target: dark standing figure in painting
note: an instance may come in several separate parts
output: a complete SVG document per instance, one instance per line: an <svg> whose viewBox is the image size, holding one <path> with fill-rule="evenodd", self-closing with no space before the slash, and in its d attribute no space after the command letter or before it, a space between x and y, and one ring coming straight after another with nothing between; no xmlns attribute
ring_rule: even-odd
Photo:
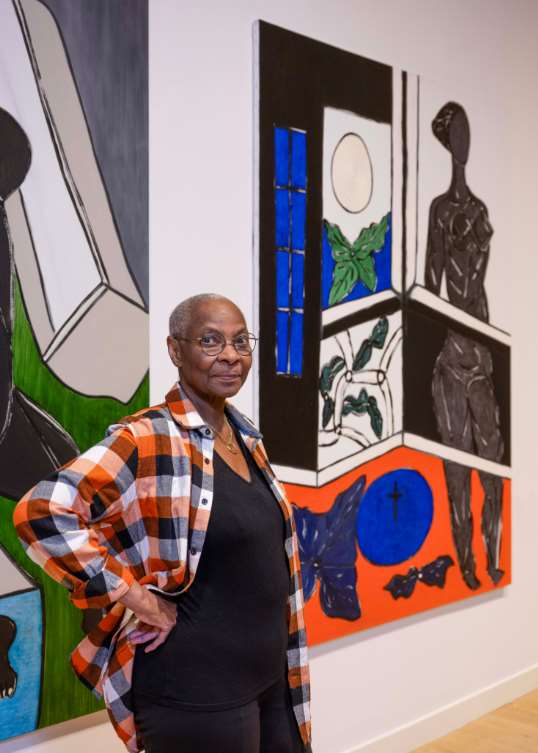
<svg viewBox="0 0 538 753"><path fill-rule="evenodd" d="M17 674L10 664L8 654L10 648L15 638L17 630L16 625L10 618L4 615L0 615L0 701L4 698L11 698L15 693L17 682Z"/></svg>
<svg viewBox="0 0 538 753"><path fill-rule="evenodd" d="M31 161L31 148L25 133L11 115L0 108L0 495L17 500L29 486L60 465L75 457L78 451L76 445L64 429L13 385L12 367L13 299L13 256L5 205L7 198L21 186L29 170Z"/></svg>
<svg viewBox="0 0 538 753"><path fill-rule="evenodd" d="M470 190L466 182L465 171L470 145L470 129L466 113L458 103L448 102L438 113L432 124L433 134L452 155L452 180L448 191L433 200L430 209L425 281L426 288L439 295L443 272L450 302L467 313L487 323L489 316L484 282L493 230L488 219L487 207ZM446 340L435 364L432 386L434 409L440 434L445 444L467 452L475 452L482 458L499 462L503 453L503 443L499 423L499 412L492 379L492 357L486 346L448 329ZM479 587L472 547L473 527L470 493L471 469L446 460L444 464L451 510L451 524L461 572L468 587L475 590ZM482 517L482 531L487 553L487 568L493 583L498 584L504 573L499 568L502 502L502 479L485 472L479 472L485 495Z"/></svg>

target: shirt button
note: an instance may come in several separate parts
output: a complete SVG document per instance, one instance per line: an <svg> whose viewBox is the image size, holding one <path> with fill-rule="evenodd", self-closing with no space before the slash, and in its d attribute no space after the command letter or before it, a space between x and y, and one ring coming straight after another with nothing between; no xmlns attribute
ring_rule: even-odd
<svg viewBox="0 0 538 753"><path fill-rule="evenodd" d="M191 547L190 549L190 553L193 557L194 556L197 554L197 549L195 547Z"/></svg>
<svg viewBox="0 0 538 753"><path fill-rule="evenodd" d="M204 497L201 501L203 505L206 505L208 502L209 501L205 498Z"/></svg>
<svg viewBox="0 0 538 753"><path fill-rule="evenodd" d="M209 464L210 462L209 458L204 458L204 462L205 464Z"/></svg>

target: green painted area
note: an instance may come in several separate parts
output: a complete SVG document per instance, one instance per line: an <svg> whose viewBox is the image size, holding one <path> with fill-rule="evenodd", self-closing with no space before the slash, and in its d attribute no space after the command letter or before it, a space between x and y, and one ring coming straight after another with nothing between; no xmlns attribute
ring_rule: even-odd
<svg viewBox="0 0 538 753"><path fill-rule="evenodd" d="M78 680L70 667L68 659L70 653L83 636L81 625L82 613L71 605L67 591L43 573L25 554L12 526L12 513L16 502L0 498L0 542L12 558L41 586L45 604L45 636L44 669L39 726L43 727L100 709L102 706ZM27 318L19 288L15 289L15 324L12 343L14 358L13 369L15 385L63 425L73 438L82 452L103 437L106 426L149 404L149 379L147 375L130 401L126 404L110 398L92 398L75 393L59 381L42 361ZM87 357L92 358L93 354L88 352Z"/></svg>
<svg viewBox="0 0 538 753"><path fill-rule="evenodd" d="M129 402L123 403L114 399L89 397L76 393L64 385L45 365L42 360L27 318L19 288L15 292L15 324L12 342L13 358L13 376L15 384L41 407L53 416L71 435L82 452L102 438L106 427L120 418L148 405L149 399L149 379L147 375ZM83 356L89 359L95 358L95 354L89 351ZM85 367L81 362L80 369Z"/></svg>

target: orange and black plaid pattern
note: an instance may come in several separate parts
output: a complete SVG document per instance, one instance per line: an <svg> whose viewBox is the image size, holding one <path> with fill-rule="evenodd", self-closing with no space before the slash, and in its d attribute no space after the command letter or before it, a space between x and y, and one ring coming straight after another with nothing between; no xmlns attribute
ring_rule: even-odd
<svg viewBox="0 0 538 753"><path fill-rule="evenodd" d="M14 510L14 524L27 552L50 576L68 588L72 602L80 608L95 607L105 609L105 616L91 633L76 647L70 659L77 675L98 697L103 697L115 730L131 752L143 749L136 732L132 710L131 685L135 648L128 637L136 626L136 617L118 601L134 581L167 593L184 591L193 582L203 546L213 500L213 433L177 385L167 394L165 403L141 411L108 428L107 437L29 491ZM295 715L305 746L310 745L310 703L309 674L298 547L291 507L269 464L259 433L231 404L226 407L228 418L236 425L276 497L286 521L286 549L290 573L288 661L288 677Z"/></svg>

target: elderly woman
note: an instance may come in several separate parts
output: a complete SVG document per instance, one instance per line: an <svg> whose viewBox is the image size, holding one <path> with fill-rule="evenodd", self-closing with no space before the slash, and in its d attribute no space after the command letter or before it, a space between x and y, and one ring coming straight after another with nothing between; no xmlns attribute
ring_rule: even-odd
<svg viewBox="0 0 538 753"><path fill-rule="evenodd" d="M206 293L180 303L170 317L169 355L179 372L179 379L162 404L139 412L110 427L106 438L31 490L17 506L14 517L16 528L31 557L68 589L76 607L103 609L104 617L72 653L72 665L82 681L104 698L114 727L131 752L143 749L150 753L293 753L310 749L308 669L298 549L291 508L268 463L258 430L227 401L242 387L251 367L255 338L248 332L242 313L229 299Z"/></svg>

